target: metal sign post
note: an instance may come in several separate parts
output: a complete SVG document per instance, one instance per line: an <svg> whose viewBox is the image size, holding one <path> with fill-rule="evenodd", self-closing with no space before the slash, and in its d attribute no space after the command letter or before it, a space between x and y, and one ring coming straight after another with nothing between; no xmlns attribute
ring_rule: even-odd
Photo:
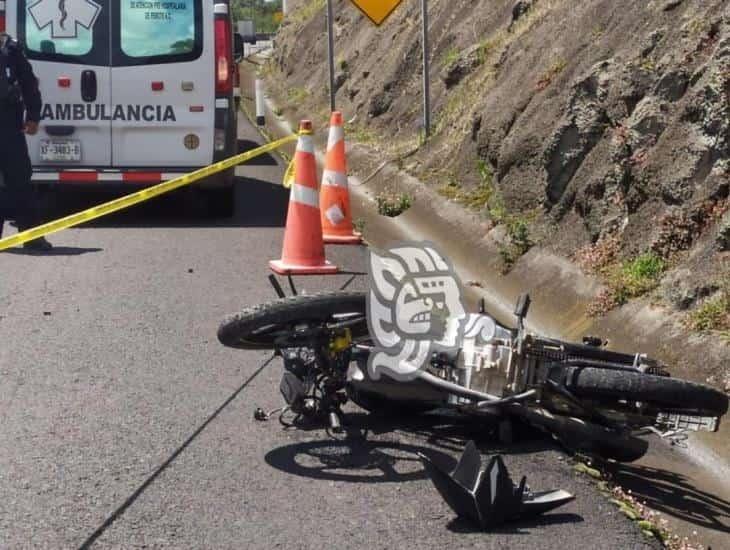
<svg viewBox="0 0 730 550"><path fill-rule="evenodd" d="M430 50L428 38L428 0L421 0L422 24L423 66L423 121L424 137L428 138L431 133L430 88L430 69L429 56ZM403 0L351 0L375 25L381 25ZM334 109L334 61L332 51L332 0L328 0L328 29L330 40L330 82L332 111Z"/></svg>
<svg viewBox="0 0 730 550"><path fill-rule="evenodd" d="M430 137L431 125L430 100L430 72L429 53L428 30L428 9L427 0L421 0L422 20L423 66L423 119L425 138Z"/></svg>
<svg viewBox="0 0 730 550"><path fill-rule="evenodd" d="M336 111L335 96L335 81L334 44L333 21L333 0L327 0L327 20L328 42L329 79L330 105L330 111Z"/></svg>

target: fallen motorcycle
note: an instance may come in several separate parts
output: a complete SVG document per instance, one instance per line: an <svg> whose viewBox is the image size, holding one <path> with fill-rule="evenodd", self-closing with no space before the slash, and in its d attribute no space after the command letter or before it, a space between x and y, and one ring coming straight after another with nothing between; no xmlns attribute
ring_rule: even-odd
<svg viewBox="0 0 730 550"><path fill-rule="evenodd" d="M499 337L479 349L456 353L437 353L431 358L429 367L410 383L384 378L372 380L365 365L371 349L367 331L365 293L342 292L285 298L248 309L223 322L217 335L225 346L243 349L272 349L282 356L285 370L281 386L289 410L298 415L326 417L334 430L340 428L343 415L340 407L349 399L372 413L417 413L446 407L474 417L499 415L505 420L516 417L550 433L569 448L620 461L633 461L644 455L648 447L647 439L640 436L652 433L678 440L688 431L716 431L729 406L726 394L704 385L670 377L666 370L646 356L625 354L603 349L594 337L582 345L538 337L525 332L522 321L527 313L528 298L523 298L517 308L518 330L498 327Z"/></svg>
<svg viewBox="0 0 730 550"><path fill-rule="evenodd" d="M443 296L448 296L453 274L431 248L427 254L419 251L425 263L429 257L438 258L428 274L417 273L420 265L412 262L412 273L390 259L378 277L371 277L370 292L341 292L283 297L280 285L273 281L281 299L251 307L223 321L217 335L225 346L242 349L272 350L282 357L285 369L280 388L286 403L281 414L325 419L332 431L341 431L345 418L341 408L349 399L372 413L393 415L421 413L446 408L498 428L500 439L510 440L512 422L516 419L549 433L570 449L625 463L643 457L649 446L647 435L654 434L681 444L689 431L716 431L729 406L727 395L711 387L671 377L664 366L642 354L630 354L607 350L601 338L587 337L579 344L534 335L524 327L530 304L529 294L522 295L515 308L516 328L505 327L483 311L472 315L458 310L460 328L446 347L424 344L426 336L401 342L392 336L398 331L382 333L382 326L399 325L396 317L401 314L403 330L415 335L423 323L436 324L437 311L444 311ZM455 510L484 524L472 503L482 481L469 447L460 464L471 463L450 474L427 467L438 489ZM536 508L543 511L567 500L559 490ZM521 491L505 480L503 493L510 499ZM392 304L379 300L377 287L387 288ZM516 511L529 509L527 497L517 497ZM383 356L397 370L376 369ZM397 346L395 354L382 356L382 345ZM402 373L397 365L413 365L415 356L426 358ZM440 338L450 320L442 318ZM502 471L499 462L491 462L495 473ZM258 410L258 419L268 418L268 413ZM450 314L462 307L452 303ZM437 265L444 273L433 273Z"/></svg>

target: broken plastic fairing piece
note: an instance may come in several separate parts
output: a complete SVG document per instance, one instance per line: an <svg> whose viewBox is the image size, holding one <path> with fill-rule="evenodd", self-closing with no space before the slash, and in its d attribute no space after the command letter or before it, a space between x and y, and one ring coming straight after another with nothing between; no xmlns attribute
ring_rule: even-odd
<svg viewBox="0 0 730 550"><path fill-rule="evenodd" d="M473 441L469 441L454 471L450 474L438 467L426 457L421 455L425 468L436 488L447 503L458 516L471 520L486 529L507 522L543 513L559 507L574 499L574 495L562 490L558 490L533 493L526 489L526 477L522 478L519 486L514 485L501 456L497 454L490 460L486 469L481 471L481 456Z"/></svg>

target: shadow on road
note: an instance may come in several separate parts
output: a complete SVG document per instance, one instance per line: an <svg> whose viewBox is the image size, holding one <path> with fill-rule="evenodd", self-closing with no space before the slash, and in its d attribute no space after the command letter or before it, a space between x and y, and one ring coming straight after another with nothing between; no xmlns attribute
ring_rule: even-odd
<svg viewBox="0 0 730 550"><path fill-rule="evenodd" d="M241 166L275 166L278 164L275 158L269 153L265 153L246 162ZM238 152L243 153L261 146L262 144L252 140L242 139L238 139Z"/></svg>
<svg viewBox="0 0 730 550"><path fill-rule="evenodd" d="M4 253L17 255L38 256L76 256L91 253L99 252L103 250L102 248L89 248L77 247L57 246L52 249L53 250L41 252L20 248L15 248L4 251Z"/></svg>
<svg viewBox="0 0 730 550"><path fill-rule="evenodd" d="M501 534L527 534L527 529L544 526L581 523L584 521L583 517L577 514L569 513L553 513L508 523L506 525L490 529L488 533ZM461 534L478 533L484 531L467 520L456 517L446 526L450 531Z"/></svg>
<svg viewBox="0 0 730 550"><path fill-rule="evenodd" d="M635 465L620 464L613 473L614 480L625 489L631 491L632 496L643 502L652 509L704 528L724 533L730 533L730 502L696 488L691 480L680 474L664 470Z"/></svg>
<svg viewBox="0 0 730 550"><path fill-rule="evenodd" d="M497 445L490 431L483 423L455 418L446 419L430 414L395 420L359 413L347 414L347 436L343 439L325 439L318 441L305 441L280 447L267 453L265 460L270 466L284 472L309 479L355 483L400 483L428 479L428 475L422 464L419 454L427 456L431 461L447 471L452 471L456 465L454 454L460 454L467 439L477 439L484 453L518 454L535 452L555 447L538 432L524 432L526 439L511 445ZM528 530L544 526L575 524L585 521L582 516L570 513L554 513L524 519L491 529L490 532L505 534L528 534ZM390 440L368 439L369 435L377 436L385 433L400 433L414 435L425 440L422 444ZM478 533L483 531L466 520L455 518L446 526L450 531L458 533ZM315 424L297 428L317 429Z"/></svg>
<svg viewBox="0 0 730 550"><path fill-rule="evenodd" d="M404 482L428 478L418 453L428 456L435 463L453 468L455 460L449 452L461 451L465 437L474 437L479 424L482 444L491 435L482 423L469 422L458 418L440 419L439 415L421 415L395 421L360 412L348 414L348 437L344 439L330 439L299 443L282 447L269 452L264 459L269 465L286 472L315 479L368 483L389 482ZM112 512L88 537L79 548L84 549L90 548L116 520L120 518L154 482L276 357L272 356L261 365L205 420L189 435L187 439ZM520 522L508 528L504 533L518 533L521 526L535 526L559 523L575 523L583 520L575 514L553 514L530 521ZM430 434L431 438L423 445L389 441L368 440L367 435L387 432L400 431L417 435ZM541 438L503 449L488 448L491 453L515 454L553 447ZM322 425L313 423L303 429L322 430ZM458 519L449 528L461 529ZM444 450L435 447L442 446Z"/></svg>
<svg viewBox="0 0 730 550"><path fill-rule="evenodd" d="M237 177L235 184L235 209L232 218L213 218L206 212L205 197L191 189L181 189L103 218L82 225L81 228L94 228L99 227L118 228L173 227L284 227L290 191L280 185L257 179ZM45 199L45 220L49 221L78 212L131 193L133 190L110 190L65 188L59 191L51 191Z"/></svg>
<svg viewBox="0 0 730 550"><path fill-rule="evenodd" d="M360 438L352 438L344 440L328 440L298 443L277 448L266 454L265 460L271 466L279 470L302 477L323 480L366 483L393 482L404 482L424 479L428 477L422 466L418 452L428 456L441 455L442 460L448 459L441 452L422 446L392 442L372 441Z"/></svg>
<svg viewBox="0 0 730 550"><path fill-rule="evenodd" d="M290 191L280 185L252 177L235 177L235 214L229 218L213 218L207 214L205 197L191 189L184 188L81 226L82 228L105 227L284 227ZM138 189L120 187L103 189L98 186L93 189L76 186L45 192L42 200L45 212L45 221L49 221L81 211L128 194ZM240 165L244 167L265 166L277 166L278 162L271 153L266 153ZM252 140L238 139L238 152L243 153L262 145Z"/></svg>
<svg viewBox="0 0 730 550"><path fill-rule="evenodd" d="M538 432L528 430L522 434L518 443L507 445L497 444L489 426L482 421L476 422L472 419L453 417L444 417L437 414L429 414L395 419L357 412L346 414L347 437L339 440L329 439L296 443L270 451L264 459L270 466L288 473L308 478L338 481L371 483L380 482L401 482L425 479L427 475L421 464L418 453L426 455L436 464L446 470L452 470L457 462L453 456L462 453L466 440L475 440L482 451L489 454L500 453L505 455L531 453L556 448L553 444ZM379 440L377 436L393 433L416 437L423 440L423 445ZM323 430L323 424L312 423L308 425L296 425L299 430Z"/></svg>

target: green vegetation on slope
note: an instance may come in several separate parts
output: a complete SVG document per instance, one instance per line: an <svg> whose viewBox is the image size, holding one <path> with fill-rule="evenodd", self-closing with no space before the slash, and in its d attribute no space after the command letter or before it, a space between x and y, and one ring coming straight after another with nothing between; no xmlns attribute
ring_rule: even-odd
<svg viewBox="0 0 730 550"><path fill-rule="evenodd" d="M231 12L234 23L240 20L254 20L256 32L263 33L274 33L278 28L279 24L274 15L282 10L282 0L274 0L270 2L265 2L262 0L231 0Z"/></svg>

